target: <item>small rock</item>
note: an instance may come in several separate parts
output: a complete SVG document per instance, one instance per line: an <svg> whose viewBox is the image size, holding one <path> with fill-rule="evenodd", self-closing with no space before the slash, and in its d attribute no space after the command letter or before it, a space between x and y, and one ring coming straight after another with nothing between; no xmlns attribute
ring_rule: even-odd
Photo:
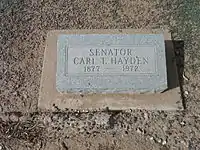
<svg viewBox="0 0 200 150"><path fill-rule="evenodd" d="M197 87L195 87L195 91L198 91L200 89Z"/></svg>
<svg viewBox="0 0 200 150"><path fill-rule="evenodd" d="M131 113L133 111L130 109L125 111L128 113Z"/></svg>
<svg viewBox="0 0 200 150"><path fill-rule="evenodd" d="M142 134L143 133L142 129L138 128L136 130L137 133Z"/></svg>
<svg viewBox="0 0 200 150"><path fill-rule="evenodd" d="M73 123L70 123L70 127L75 128L75 123L71 122Z"/></svg>
<svg viewBox="0 0 200 150"><path fill-rule="evenodd" d="M167 141L166 143L166 140L163 140L162 143L162 145L166 145Z"/></svg>
<svg viewBox="0 0 200 150"><path fill-rule="evenodd" d="M148 115L145 111L144 113L144 119L147 120L148 120Z"/></svg>
<svg viewBox="0 0 200 150"><path fill-rule="evenodd" d="M0 144L0 150L3 150L3 148Z"/></svg>
<svg viewBox="0 0 200 150"><path fill-rule="evenodd" d="M179 142L182 144L184 144L184 141L182 140Z"/></svg>
<svg viewBox="0 0 200 150"><path fill-rule="evenodd" d="M12 95L17 95L17 91L16 91L12 93L14 94Z"/></svg>
<svg viewBox="0 0 200 150"><path fill-rule="evenodd" d="M155 139L152 137L149 138L151 141Z"/></svg>
<svg viewBox="0 0 200 150"><path fill-rule="evenodd" d="M187 91L185 91L184 94L187 95L190 93Z"/></svg>
<svg viewBox="0 0 200 150"><path fill-rule="evenodd" d="M163 131L165 131L165 133L168 129L168 128L165 124L163 127Z"/></svg>
<svg viewBox="0 0 200 150"><path fill-rule="evenodd" d="M26 100L28 96L25 94L23 94L23 96Z"/></svg>
<svg viewBox="0 0 200 150"><path fill-rule="evenodd" d="M183 121L180 122L181 125L185 125L185 122Z"/></svg>
<svg viewBox="0 0 200 150"><path fill-rule="evenodd" d="M157 142L160 143L163 141L160 139L158 139Z"/></svg>
<svg viewBox="0 0 200 150"><path fill-rule="evenodd" d="M17 117L15 114L11 114L9 117L9 118L12 122L16 122L19 121L18 115Z"/></svg>
<svg viewBox="0 0 200 150"><path fill-rule="evenodd" d="M189 78L184 74L183 73L183 78L187 81L189 81Z"/></svg>
<svg viewBox="0 0 200 150"><path fill-rule="evenodd" d="M181 140L180 143L184 145L187 145L185 141L183 140Z"/></svg>
<svg viewBox="0 0 200 150"><path fill-rule="evenodd" d="M51 117L47 116L46 117L45 116L43 120L45 125L46 125L52 122L52 121Z"/></svg>

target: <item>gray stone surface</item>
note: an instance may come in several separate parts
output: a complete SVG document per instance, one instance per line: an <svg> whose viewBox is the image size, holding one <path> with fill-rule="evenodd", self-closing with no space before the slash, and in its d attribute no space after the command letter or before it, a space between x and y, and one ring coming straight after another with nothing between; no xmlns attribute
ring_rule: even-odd
<svg viewBox="0 0 200 150"><path fill-rule="evenodd" d="M57 64L56 83L56 87L59 92L94 92L113 93L118 92L122 93L125 92L130 93L153 92L161 92L167 88L167 82L166 61L164 40L164 36L161 34L75 34L77 35L69 34L62 34L58 36L57 47Z"/></svg>

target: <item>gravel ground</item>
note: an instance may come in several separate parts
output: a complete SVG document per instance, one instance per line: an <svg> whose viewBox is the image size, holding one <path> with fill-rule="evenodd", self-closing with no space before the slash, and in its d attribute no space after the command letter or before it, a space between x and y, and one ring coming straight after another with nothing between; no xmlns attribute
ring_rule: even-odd
<svg viewBox="0 0 200 150"><path fill-rule="evenodd" d="M134 0L72 0L31 0L27 1L23 0L0 0L0 7L0 98L0 150L18 150L35 149L46 150L51 149L74 150L78 149L85 150L124 150L159 149L163 150L174 149L183 149L196 150L200 149L200 58L200 0ZM55 108L55 112L41 112L37 111L37 103L43 56L46 35L49 30L62 29L101 29L103 28L107 29L122 28L158 28L167 29L171 31L173 39L184 43L184 67L184 87L184 102L186 109L183 111L172 112L136 110L113 112L107 110L100 112L80 112L76 110L67 110L62 112Z"/></svg>

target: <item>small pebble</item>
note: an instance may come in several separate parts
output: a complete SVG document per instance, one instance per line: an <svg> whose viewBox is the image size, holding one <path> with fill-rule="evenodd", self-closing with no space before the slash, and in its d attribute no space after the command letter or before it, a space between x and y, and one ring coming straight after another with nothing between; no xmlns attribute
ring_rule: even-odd
<svg viewBox="0 0 200 150"><path fill-rule="evenodd" d="M9 116L9 119L13 122L17 122L19 119L16 115L12 114Z"/></svg>
<svg viewBox="0 0 200 150"><path fill-rule="evenodd" d="M198 91L199 90L198 87L195 87L195 91Z"/></svg>
<svg viewBox="0 0 200 150"><path fill-rule="evenodd" d="M184 94L187 95L190 93L187 91L185 91Z"/></svg>
<svg viewBox="0 0 200 150"><path fill-rule="evenodd" d="M22 96L26 99L27 99L27 95L25 94Z"/></svg>
<svg viewBox="0 0 200 150"><path fill-rule="evenodd" d="M12 93L14 94L12 95L17 95L17 91L16 91Z"/></svg>
<svg viewBox="0 0 200 150"><path fill-rule="evenodd" d="M148 115L145 111L144 113L144 116L145 120L148 120Z"/></svg>
<svg viewBox="0 0 200 150"><path fill-rule="evenodd" d="M183 121L180 122L181 125L185 125L185 122Z"/></svg>
<svg viewBox="0 0 200 150"><path fill-rule="evenodd" d="M157 142L160 143L163 141L160 139L158 139Z"/></svg>
<svg viewBox="0 0 200 150"><path fill-rule="evenodd" d="M124 112L130 113L133 111L130 109L129 109Z"/></svg>
<svg viewBox="0 0 200 150"><path fill-rule="evenodd" d="M53 115L52 119L53 121L57 121L59 119L58 115Z"/></svg>
<svg viewBox="0 0 200 150"><path fill-rule="evenodd" d="M162 145L166 145L167 142L164 140L163 139Z"/></svg>
<svg viewBox="0 0 200 150"><path fill-rule="evenodd" d="M186 145L187 145L185 141L183 140L181 140L180 143Z"/></svg>
<svg viewBox="0 0 200 150"><path fill-rule="evenodd" d="M4 149L3 148L0 144L0 150Z"/></svg>
<svg viewBox="0 0 200 150"><path fill-rule="evenodd" d="M187 81L189 81L189 78L185 76L187 75L183 74L183 78Z"/></svg>
<svg viewBox="0 0 200 150"><path fill-rule="evenodd" d="M137 128L136 131L137 133L142 134L143 133L142 130L143 129Z"/></svg>
<svg viewBox="0 0 200 150"><path fill-rule="evenodd" d="M155 139L152 137L149 138L151 141Z"/></svg>

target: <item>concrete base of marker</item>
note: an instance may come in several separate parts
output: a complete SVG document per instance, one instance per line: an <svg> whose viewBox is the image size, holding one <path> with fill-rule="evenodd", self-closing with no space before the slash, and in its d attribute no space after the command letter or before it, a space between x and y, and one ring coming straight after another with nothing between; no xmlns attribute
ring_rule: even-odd
<svg viewBox="0 0 200 150"><path fill-rule="evenodd" d="M102 109L107 107L111 110L120 110L137 109L160 110L178 110L183 109L180 88L178 85L178 76L176 66L176 64L171 60L173 56L173 45L168 44L166 49L169 53L171 58L169 61L170 67L167 69L176 74L168 73L168 77L172 77L168 79L169 89L162 93L158 93L152 94L148 93L144 94L105 94L101 93L89 94L81 95L83 94L61 93L56 90L56 75L57 53L57 38L59 34L117 34L154 33L159 33L164 31L154 30L133 30L131 29L119 30L62 30L50 31L47 36L43 67L42 73L40 90L38 104L39 109L44 110L52 110L54 105L61 109L77 109L84 110L86 109L91 110ZM171 37L168 32L164 32L165 40L167 41L171 41Z"/></svg>

